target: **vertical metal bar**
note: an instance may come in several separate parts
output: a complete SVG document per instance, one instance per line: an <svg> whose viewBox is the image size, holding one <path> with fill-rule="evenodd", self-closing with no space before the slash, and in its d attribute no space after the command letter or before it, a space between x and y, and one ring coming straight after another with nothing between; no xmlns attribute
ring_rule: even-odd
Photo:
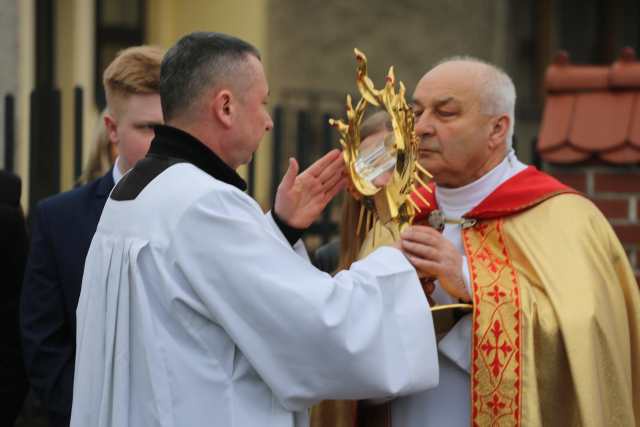
<svg viewBox="0 0 640 427"><path fill-rule="evenodd" d="M307 166L307 159L306 152L310 149L311 141L311 135L309 123L309 112L304 110L300 110L297 115L297 128L296 151L296 156L300 166L300 170L304 170Z"/></svg>
<svg viewBox="0 0 640 427"><path fill-rule="evenodd" d="M536 72L535 74L536 80L535 84L537 88L536 93L539 100L544 100L545 96L544 81L544 77L547 66L551 59L551 53L554 48L552 38L552 29L555 16L554 15L555 0L537 0L535 6L536 56Z"/></svg>
<svg viewBox="0 0 640 427"><path fill-rule="evenodd" d="M622 32L617 29L622 29L623 25L616 20L616 11L624 7L619 0L599 0L595 7L597 11L595 50L595 63L610 64L616 57L616 36Z"/></svg>
<svg viewBox="0 0 640 427"><path fill-rule="evenodd" d="M74 176L76 181L82 173L83 158L83 91L81 87L76 86L74 89Z"/></svg>
<svg viewBox="0 0 640 427"><path fill-rule="evenodd" d="M332 114L328 113L324 113L322 116L322 127L323 149L325 154L334 148L334 135L335 130L329 125L329 119L332 118Z"/></svg>
<svg viewBox="0 0 640 427"><path fill-rule="evenodd" d="M61 166L61 114L61 92L58 88L51 91L51 113L51 142L54 155L52 157L52 179L53 183L52 190L52 194L57 194L60 190Z"/></svg>
<svg viewBox="0 0 640 427"><path fill-rule="evenodd" d="M327 113L322 115L322 137L323 155L332 150L334 130L329 125L329 119L331 115ZM334 204L332 200L324 210L322 216L322 225L321 229L322 237L322 243L325 244L329 242L332 233L331 226L331 212Z"/></svg>
<svg viewBox="0 0 640 427"><path fill-rule="evenodd" d="M36 62L35 73L35 87L53 87L55 72L55 14L57 3L49 0L36 0L35 5L35 58Z"/></svg>
<svg viewBox="0 0 640 427"><path fill-rule="evenodd" d="M272 164L272 174L271 178L272 186L272 190L271 197L275 197L280 178L280 165L282 154L283 145L284 115L284 110L282 106L275 106L273 114L273 120L274 124L273 131Z"/></svg>
<svg viewBox="0 0 640 427"><path fill-rule="evenodd" d="M538 150L538 138L536 137L535 136L531 144L531 161L532 165L536 167L537 169L542 170L542 160L540 154Z"/></svg>
<svg viewBox="0 0 640 427"><path fill-rule="evenodd" d="M29 193L29 211L33 212L33 207L40 198L40 194L37 194L39 186L38 179L39 170L37 170L39 163L40 153L38 149L38 140L40 137L39 130L41 123L40 113L42 101L42 94L43 89L36 89L31 92L30 97L29 132Z"/></svg>
<svg viewBox="0 0 640 427"><path fill-rule="evenodd" d="M60 182L60 90L45 88L36 88L31 95L30 132L29 136L30 144L30 162L29 166L30 180L29 205L31 209L40 199L59 192Z"/></svg>
<svg viewBox="0 0 640 427"><path fill-rule="evenodd" d="M4 126L5 124L4 133L5 147L4 158L4 166L7 171L12 172L14 171L15 148L15 103L13 95L9 94L5 96L4 105L5 106L4 113Z"/></svg>

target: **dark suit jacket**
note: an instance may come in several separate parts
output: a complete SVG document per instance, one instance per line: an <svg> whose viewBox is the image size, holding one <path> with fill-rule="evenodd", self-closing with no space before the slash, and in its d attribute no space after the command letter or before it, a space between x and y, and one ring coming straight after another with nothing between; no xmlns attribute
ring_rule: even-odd
<svg viewBox="0 0 640 427"><path fill-rule="evenodd" d="M313 264L320 270L331 274L335 273L339 263L340 253L340 238L335 238L326 244L319 247L315 252L312 258Z"/></svg>
<svg viewBox="0 0 640 427"><path fill-rule="evenodd" d="M86 185L41 201L31 215L32 236L30 253L27 264L21 302L21 322L25 364L32 388L45 405L54 424L67 425L71 409L75 353L76 325L75 313L79 297L85 259L108 195L114 184L111 170L106 175Z"/></svg>
<svg viewBox="0 0 640 427"><path fill-rule="evenodd" d="M22 358L18 319L18 309L28 245L24 216L20 205L21 181L17 176L4 171L0 171L0 271L2 271L2 296L0 303L0 426L12 426L20 410L28 388Z"/></svg>

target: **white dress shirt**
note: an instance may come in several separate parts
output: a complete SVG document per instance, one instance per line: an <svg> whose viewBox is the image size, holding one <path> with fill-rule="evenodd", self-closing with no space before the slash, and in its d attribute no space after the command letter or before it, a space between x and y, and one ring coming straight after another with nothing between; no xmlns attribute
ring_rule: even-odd
<svg viewBox="0 0 640 427"><path fill-rule="evenodd" d="M115 160L112 171L112 176L114 181L114 185L116 185L123 176L124 174L120 169L120 161L119 155Z"/></svg>

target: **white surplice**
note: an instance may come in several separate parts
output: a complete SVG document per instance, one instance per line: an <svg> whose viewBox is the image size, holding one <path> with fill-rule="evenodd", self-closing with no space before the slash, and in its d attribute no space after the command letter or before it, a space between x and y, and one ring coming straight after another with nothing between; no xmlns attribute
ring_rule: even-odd
<svg viewBox="0 0 640 427"><path fill-rule="evenodd" d="M471 331L472 314L468 314L457 322L448 334L438 343L440 364L440 381L437 387L418 393L397 399L392 404L392 427L422 427L443 426L454 427L470 425L470 409ZM517 158L512 150L502 162L478 180L459 188L444 188L436 186L436 198L439 210L450 218L458 218L470 211L495 190L498 186L526 168ZM463 245L460 225L446 224L442 235L452 243L463 256L462 271L469 294L473 294ZM436 281L436 288L432 296L437 304L449 304L458 302L444 291Z"/></svg>
<svg viewBox="0 0 640 427"><path fill-rule="evenodd" d="M72 417L72 427L143 426L187 427L192 426L307 426L309 406L323 399L366 399L411 394L435 386L438 381L437 349L430 312L415 271L398 249L383 247L334 278L312 267L300 240L293 250L269 214L263 214L255 201L237 188L216 179L189 163L178 163L161 172L133 201L107 201L87 257L77 315L77 345Z"/></svg>

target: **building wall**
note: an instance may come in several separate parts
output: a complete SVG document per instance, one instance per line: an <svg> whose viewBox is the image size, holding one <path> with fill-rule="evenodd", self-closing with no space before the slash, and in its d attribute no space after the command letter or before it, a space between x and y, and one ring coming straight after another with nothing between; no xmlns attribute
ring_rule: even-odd
<svg viewBox="0 0 640 427"><path fill-rule="evenodd" d="M269 73L274 99L298 105L311 99L322 107L341 105L346 92L358 97L354 81L355 67L353 48L357 47L367 55L369 62L369 73L377 86L381 86L389 67L393 64L397 78L405 83L409 96L421 76L438 61L446 57L458 55L471 55L495 64L505 69L512 76L521 100L522 114L517 114L518 155L527 163L531 160L531 142L535 137L539 123L539 105L532 105L531 95L538 89L531 87L535 80L531 78L533 55L521 46L533 46L535 29L534 8L530 2L515 7L505 0L486 2L471 2L464 0L405 1L395 2L357 0L346 2L335 0L313 0L302 2L294 0L271 0L268 15Z"/></svg>
<svg viewBox="0 0 640 427"><path fill-rule="evenodd" d="M0 110L2 113L0 115L0 164L4 169L5 161L4 156L5 148L4 133L5 129L4 116L4 97L8 94L16 95L18 90L18 37L19 33L18 16L18 2L15 0L0 0L0 57L2 57L0 68Z"/></svg>
<svg viewBox="0 0 640 427"><path fill-rule="evenodd" d="M280 95L289 88L302 88L355 93L353 48L357 47L368 56L370 67L370 74L377 84L381 84L390 65L394 65L397 77L404 82L410 93L420 77L438 60L451 55L472 55L502 66L506 63L505 22L507 18L506 1L472 2L461 0L406 1L394 2L355 0L348 2L333 0L313 0L302 2L294 0L273 0L270 7L268 33L270 49L269 72L275 94Z"/></svg>
<svg viewBox="0 0 640 427"><path fill-rule="evenodd" d="M34 78L35 48L34 41L35 37L34 10L34 0L22 0L18 2L18 23L19 27L18 48L18 94L16 102L16 122L17 132L16 139L17 171L22 179L22 206L27 207L29 184L29 149L28 142L29 128L28 124L29 112L29 95L33 87Z"/></svg>
<svg viewBox="0 0 640 427"><path fill-rule="evenodd" d="M62 191L71 189L74 185L77 178L74 174L74 88L79 87L83 89L83 127L82 131L83 145L83 165L85 164L94 142L93 137L98 112L93 101L94 97L93 89L95 84L93 71L94 67L95 41L93 37L95 24L95 11L93 2L82 0L58 0L55 19L55 45L56 53L55 70L55 86L61 91L61 168L60 187Z"/></svg>
<svg viewBox="0 0 640 427"><path fill-rule="evenodd" d="M85 89L84 110L84 156L88 153L91 143L91 136L96 114L92 102L88 102L93 96L93 53L94 49L93 30L94 11L92 2L81 0L60 0L57 4L54 20L55 36L55 87L61 90L62 111L61 136L61 167L60 186L63 191L71 188L74 182L73 167L73 86L79 86ZM3 58L0 74L0 93L10 92L16 95L16 132L15 165L16 173L21 176L23 184L22 202L26 210L29 191L29 122L30 94L34 87L34 81L36 61L35 54L35 7L34 0L0 0L0 52ZM4 155L4 132L0 136L0 146ZM4 120L4 107L0 120Z"/></svg>

